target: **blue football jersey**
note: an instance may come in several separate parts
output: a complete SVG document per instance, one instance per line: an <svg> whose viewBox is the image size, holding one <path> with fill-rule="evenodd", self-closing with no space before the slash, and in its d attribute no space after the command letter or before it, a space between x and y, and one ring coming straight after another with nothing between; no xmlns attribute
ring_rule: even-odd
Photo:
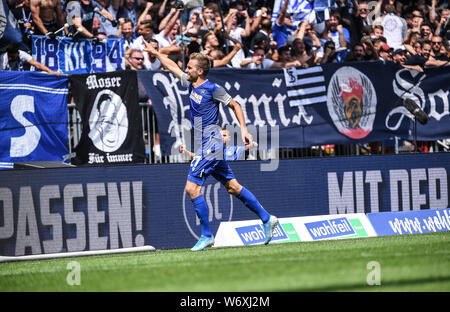
<svg viewBox="0 0 450 312"><path fill-rule="evenodd" d="M181 84L189 89L190 113L190 120L194 130L194 142L197 148L196 154L198 155L198 148L202 148L202 154L207 154L217 148L222 149L222 137L218 123L219 111L219 105L221 104L228 105L232 98L225 90L224 88L207 80L195 89L192 84L187 81L187 74L184 73L181 78Z"/></svg>

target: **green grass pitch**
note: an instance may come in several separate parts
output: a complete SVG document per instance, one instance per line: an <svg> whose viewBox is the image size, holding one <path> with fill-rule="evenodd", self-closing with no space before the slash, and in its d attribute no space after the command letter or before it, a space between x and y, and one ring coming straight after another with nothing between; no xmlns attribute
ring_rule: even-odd
<svg viewBox="0 0 450 312"><path fill-rule="evenodd" d="M187 249L168 250L127 254L81 257L19 262L0 263L0 291L100 291L201 292L221 292L310 291L450 291L450 232L439 233L340 240L334 240L239 247L211 248L201 252L192 252ZM79 285L68 285L67 276L73 272L67 264L76 260L79 264ZM367 280L374 276L379 278L380 285L368 285ZM379 264L379 270L368 265L372 260Z"/></svg>

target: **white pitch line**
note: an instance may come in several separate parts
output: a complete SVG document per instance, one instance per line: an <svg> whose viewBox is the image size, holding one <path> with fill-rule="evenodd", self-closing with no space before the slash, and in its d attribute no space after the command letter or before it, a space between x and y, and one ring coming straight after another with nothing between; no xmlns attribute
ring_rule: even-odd
<svg viewBox="0 0 450 312"><path fill-rule="evenodd" d="M155 251L155 247L148 245L147 246L124 248L105 250L82 251L78 252L67 252L63 253L43 254L22 256L0 256L0 262L7 262L18 261L33 260L52 259L57 258L76 257L98 255L115 254L135 252L151 251Z"/></svg>

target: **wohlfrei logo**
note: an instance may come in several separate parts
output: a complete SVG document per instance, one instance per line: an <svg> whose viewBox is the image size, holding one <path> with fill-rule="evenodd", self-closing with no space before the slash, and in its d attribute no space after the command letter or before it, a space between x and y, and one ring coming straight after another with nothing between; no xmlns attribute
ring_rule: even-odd
<svg viewBox="0 0 450 312"><path fill-rule="evenodd" d="M343 237L347 238L356 237L368 237L367 233L359 219L349 219L345 217L337 218L306 223L304 224L306 228L311 236L313 240L325 239Z"/></svg>
<svg viewBox="0 0 450 312"><path fill-rule="evenodd" d="M128 129L128 124L127 109L119 95L110 90L102 90L96 96L92 110L90 114L89 121L90 131L88 135L96 148L104 152L113 152L119 149L127 137Z"/></svg>
<svg viewBox="0 0 450 312"><path fill-rule="evenodd" d="M376 112L377 97L374 87L369 78L364 74L353 67L345 66L335 72L329 82L327 96L327 107L334 124L337 128L339 132L348 137L354 139L361 139L369 135L373 128Z"/></svg>
<svg viewBox="0 0 450 312"><path fill-rule="evenodd" d="M253 225L239 227L235 229L239 237L244 245L248 245L262 243L264 242L266 237L263 228L261 224L255 224ZM273 232L272 242L299 242L300 240L299 236L296 231L294 227L291 223L284 223L276 226Z"/></svg>

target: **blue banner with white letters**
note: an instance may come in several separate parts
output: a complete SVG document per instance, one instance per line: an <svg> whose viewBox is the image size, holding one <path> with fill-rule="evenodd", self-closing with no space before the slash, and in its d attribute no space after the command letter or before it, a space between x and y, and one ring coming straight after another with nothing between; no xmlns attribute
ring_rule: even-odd
<svg viewBox="0 0 450 312"><path fill-rule="evenodd" d="M333 64L303 68L257 70L239 69L212 69L208 76L209 80L222 86L243 109L247 127L254 130L253 137L259 142L267 142L267 148L277 143L279 147L294 148L308 147L325 144L349 144L375 142L391 140L395 137L412 140L414 136L414 117L403 105L404 99L411 99L430 117L427 125L417 124L417 139L422 140L432 140L450 138L450 114L449 110L450 88L450 66L420 71L408 69L394 63L377 61L378 62L357 62ZM156 111L163 155L168 155L176 153L180 144L185 144L192 127L189 118L189 99L188 90L182 87L178 79L170 73L159 71L139 71L138 76L145 87ZM237 119L229 108L220 106L219 126L238 125Z"/></svg>
<svg viewBox="0 0 450 312"><path fill-rule="evenodd" d="M32 55L35 60L45 65L54 71L64 73L99 73L123 70L125 69L125 64L123 40L119 38L109 38L100 40L97 44L90 39L79 39L75 41L71 38L59 37L52 39L45 36L32 36Z"/></svg>
<svg viewBox="0 0 450 312"><path fill-rule="evenodd" d="M447 209L404 211L373 213L366 214L378 236L393 235L400 235L411 234L428 233L444 231L450 231L450 209Z"/></svg>
<svg viewBox="0 0 450 312"><path fill-rule="evenodd" d="M47 74L35 72L0 71L0 162L11 163L29 161L63 161L63 155L68 153L67 145L68 141L68 129L67 122L68 110L67 105L68 81L67 77L59 77Z"/></svg>

